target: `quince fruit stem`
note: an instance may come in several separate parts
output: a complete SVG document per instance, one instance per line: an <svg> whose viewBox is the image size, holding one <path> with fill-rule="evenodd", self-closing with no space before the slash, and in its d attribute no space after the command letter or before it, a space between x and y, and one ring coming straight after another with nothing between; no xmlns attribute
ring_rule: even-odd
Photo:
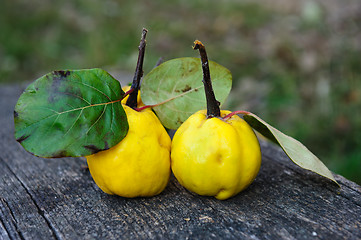
<svg viewBox="0 0 361 240"><path fill-rule="evenodd" d="M204 85L206 98L207 106L207 118L218 117L220 117L220 102L216 100L214 92L212 86L210 73L208 59L205 47L200 40L196 40L194 43L193 49L195 50L199 50L200 55L201 59L203 74L203 79L202 81Z"/></svg>
<svg viewBox="0 0 361 240"><path fill-rule="evenodd" d="M137 100L138 92L140 88L140 80L143 75L143 65L145 52L146 42L145 38L148 31L147 29L143 28L141 38L140 44L138 48L139 49L139 53L138 57L137 64L133 80L130 90L130 94L128 90L129 97L126 102L126 105L136 110L137 106Z"/></svg>

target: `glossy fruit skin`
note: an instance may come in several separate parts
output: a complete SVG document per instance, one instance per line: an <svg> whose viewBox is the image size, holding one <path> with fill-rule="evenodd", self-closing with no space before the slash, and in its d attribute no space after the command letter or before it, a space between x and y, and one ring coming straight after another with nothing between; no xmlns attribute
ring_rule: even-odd
<svg viewBox="0 0 361 240"><path fill-rule="evenodd" d="M125 111L127 115L129 126L129 130L125 138L115 146L107 150L86 157L90 172L96 184L105 192L112 195L117 195L130 198L137 197L147 197L156 195L162 192L168 183L171 171L170 168L170 155L171 139L162 125L154 113L149 109L138 112L127 106L123 105Z"/></svg>
<svg viewBox="0 0 361 240"><path fill-rule="evenodd" d="M252 183L259 171L261 163L261 155L260 146L257 138L251 127L242 119L236 115L225 121L216 117L207 119L206 110L201 110L191 116L182 124L173 137L171 151L171 165L173 173L182 186L191 191L200 195L209 196L213 196L220 200L224 200L237 194ZM231 112L222 110L221 117L223 117Z"/></svg>

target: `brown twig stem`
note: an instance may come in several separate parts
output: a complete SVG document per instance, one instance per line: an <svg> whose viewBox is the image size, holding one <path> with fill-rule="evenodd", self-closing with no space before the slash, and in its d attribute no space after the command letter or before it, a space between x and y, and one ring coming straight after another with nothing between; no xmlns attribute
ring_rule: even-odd
<svg viewBox="0 0 361 240"><path fill-rule="evenodd" d="M131 87L133 90L129 95L129 97L126 102L126 105L134 109L137 108L137 100L138 92L140 88L140 82L141 78L143 75L143 65L145 52L146 42L145 38L148 31L147 29L143 28L142 33L141 39L139 47L139 52L137 64L133 80Z"/></svg>
<svg viewBox="0 0 361 240"><path fill-rule="evenodd" d="M197 40L193 43L195 44L193 48L194 49L199 51L201 59L203 74L203 82L205 91L207 106L207 118L218 117L220 117L220 106L219 108L220 103L216 100L214 92L212 86L209 68L208 58L206 53L205 46L198 40Z"/></svg>
<svg viewBox="0 0 361 240"><path fill-rule="evenodd" d="M129 90L125 92L122 98L123 100L125 98L135 90L131 88Z"/></svg>

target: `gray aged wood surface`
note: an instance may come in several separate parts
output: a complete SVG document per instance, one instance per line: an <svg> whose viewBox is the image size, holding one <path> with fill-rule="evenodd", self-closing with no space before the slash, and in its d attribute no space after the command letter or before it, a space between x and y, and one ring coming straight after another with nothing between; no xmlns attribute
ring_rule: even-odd
<svg viewBox="0 0 361 240"><path fill-rule="evenodd" d="M361 187L339 175L335 176L342 188L339 188L326 179L295 166L278 147L262 141L263 160L261 170L254 183L246 190L235 197L225 201L220 201L213 198L196 196L183 189L173 178L164 192L158 196L150 198L127 199L105 194L95 185L86 167L86 163L83 158L51 159L43 159L35 157L25 151L13 138L13 108L22 90L19 86L0 86L0 239L217 239L361 239Z"/></svg>

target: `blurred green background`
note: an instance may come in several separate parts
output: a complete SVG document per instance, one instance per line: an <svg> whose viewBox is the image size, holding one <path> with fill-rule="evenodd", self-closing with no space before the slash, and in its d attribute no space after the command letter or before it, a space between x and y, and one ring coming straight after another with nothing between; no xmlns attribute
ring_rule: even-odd
<svg viewBox="0 0 361 240"><path fill-rule="evenodd" d="M233 89L227 103L231 110L248 110L255 113L277 128L301 141L312 151L333 171L361 184L361 2L357 0L342 1L334 0L255 0L251 1L231 0L194 1L178 0L142 1L126 0L60 0L0 0L0 84L17 83L33 80L53 70L100 67L112 73L117 71L134 72L141 29L145 26L149 31L147 38L148 43L145 61L145 73L149 72L160 57L167 59L189 56L199 57L191 47L195 39L201 40L206 46L210 58L231 70L234 80Z"/></svg>

